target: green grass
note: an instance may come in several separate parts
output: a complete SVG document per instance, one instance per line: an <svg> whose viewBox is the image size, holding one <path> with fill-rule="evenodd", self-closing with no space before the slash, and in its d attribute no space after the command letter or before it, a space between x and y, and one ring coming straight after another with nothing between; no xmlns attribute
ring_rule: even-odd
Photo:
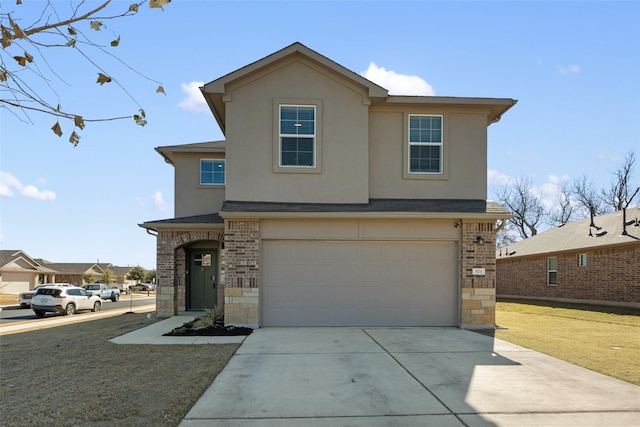
<svg viewBox="0 0 640 427"><path fill-rule="evenodd" d="M495 331L496 338L516 344L640 386L640 309L542 301L520 300L498 300L496 308L496 323L502 328Z"/></svg>

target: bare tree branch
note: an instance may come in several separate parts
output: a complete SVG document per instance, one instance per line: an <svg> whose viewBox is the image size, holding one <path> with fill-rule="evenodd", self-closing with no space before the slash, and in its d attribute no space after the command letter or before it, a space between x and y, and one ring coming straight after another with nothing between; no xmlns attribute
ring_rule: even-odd
<svg viewBox="0 0 640 427"><path fill-rule="evenodd" d="M537 234L539 225L546 213L541 201L533 192L533 185L530 178L520 177L511 185L504 185L499 188L497 192L498 201L512 212L513 218L508 220L515 228L521 238L525 239Z"/></svg>
<svg viewBox="0 0 640 427"><path fill-rule="evenodd" d="M632 183L633 172L635 161L635 152L630 152L625 158L623 165L613 173L614 177L609 190L602 190L602 198L604 203L617 211L625 209L629 206L640 189L638 186L634 191Z"/></svg>
<svg viewBox="0 0 640 427"><path fill-rule="evenodd" d="M560 187L556 189L555 195L556 203L554 208L549 210L546 222L552 226L561 226L571 221L575 215L576 209L573 200L571 189L569 184L565 182Z"/></svg>
<svg viewBox="0 0 640 427"><path fill-rule="evenodd" d="M139 125L143 126L147 123L144 109L125 85L95 55L105 55L144 79L157 83L157 87L153 88L156 93L166 93L160 83L144 75L110 51L120 44L120 36L109 30L115 37L104 46L95 41L94 32L106 28L102 22L135 15L140 7L150 0L135 0L123 10L121 3L105 0L89 10L84 0L69 0L70 9L65 17L59 14L53 0L48 0L32 22L24 22L25 18L20 16L22 10L19 1L15 11L0 13L1 38L2 48L0 52L0 107L9 110L17 117L24 117L26 122L31 122L30 113L46 114L72 121L73 131L70 140L75 146L79 140L78 130L83 130L85 122L91 122L132 119ZM67 48L75 51L95 70L98 84L113 83L136 104L138 113L130 115L118 115L106 118L83 118L82 114L72 113L60 106L60 91L55 88L55 82L70 86L63 75L56 71L47 57L57 50L41 49L46 48ZM153 8L161 8L171 0L151 0L148 5ZM60 137L63 133L60 123L56 122L52 128L53 132ZM81 28L85 24L92 35L85 34ZM110 13L116 6L122 9Z"/></svg>

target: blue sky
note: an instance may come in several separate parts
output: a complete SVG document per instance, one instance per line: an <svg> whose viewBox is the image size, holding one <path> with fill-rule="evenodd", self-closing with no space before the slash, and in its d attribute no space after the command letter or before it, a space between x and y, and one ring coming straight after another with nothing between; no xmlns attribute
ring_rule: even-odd
<svg viewBox="0 0 640 427"><path fill-rule="evenodd" d="M191 88L217 78L298 41L350 69L376 80L393 94L431 94L446 96L515 98L519 102L497 123L489 126L489 199L494 186L520 176L531 177L541 197L550 198L554 186L587 173L598 187L608 187L613 172L631 150L640 154L640 1L565 2L297 1L174 1L162 10L143 7L137 16L107 22L99 35L105 44L120 35L120 46L111 51L145 76L162 83L167 95L154 93L158 84L131 72L107 57L97 61L130 92L136 103L114 84L96 85L96 70L75 54L61 50L45 52L51 66L64 81L51 77L61 105L88 116L107 117L135 114L141 105L147 113L148 125L142 128L127 120L87 124L77 148L66 142L73 126L61 120L64 134L60 139L49 130L56 120L50 116L30 114L28 120L1 108L0 185L0 248L25 250L29 255L57 262L106 262L155 268L155 239L138 226L140 222L173 217L173 169L154 151L154 147L224 139L214 119ZM3 3L3 11L40 12L45 2L28 0L21 6ZM62 16L70 2L52 1ZM126 8L130 2L114 1L111 10Z"/></svg>

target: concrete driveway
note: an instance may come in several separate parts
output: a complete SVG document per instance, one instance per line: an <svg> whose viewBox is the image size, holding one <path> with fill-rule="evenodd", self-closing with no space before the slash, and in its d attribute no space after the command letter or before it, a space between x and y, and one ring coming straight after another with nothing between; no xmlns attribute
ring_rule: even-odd
<svg viewBox="0 0 640 427"><path fill-rule="evenodd" d="M524 348L468 331L451 328L268 328L257 330L247 338L225 368L182 421L181 427L210 426L484 426L637 426L640 419L640 387L608 377Z"/></svg>

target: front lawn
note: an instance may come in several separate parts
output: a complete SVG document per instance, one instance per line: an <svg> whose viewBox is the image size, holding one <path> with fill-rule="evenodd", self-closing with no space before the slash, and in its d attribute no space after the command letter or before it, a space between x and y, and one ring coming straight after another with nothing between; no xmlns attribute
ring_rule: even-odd
<svg viewBox="0 0 640 427"><path fill-rule="evenodd" d="M640 386L640 309L586 305L544 301L518 300L499 300L496 307L496 325L508 329L499 329L494 332L496 338L550 355L575 364Z"/></svg>

